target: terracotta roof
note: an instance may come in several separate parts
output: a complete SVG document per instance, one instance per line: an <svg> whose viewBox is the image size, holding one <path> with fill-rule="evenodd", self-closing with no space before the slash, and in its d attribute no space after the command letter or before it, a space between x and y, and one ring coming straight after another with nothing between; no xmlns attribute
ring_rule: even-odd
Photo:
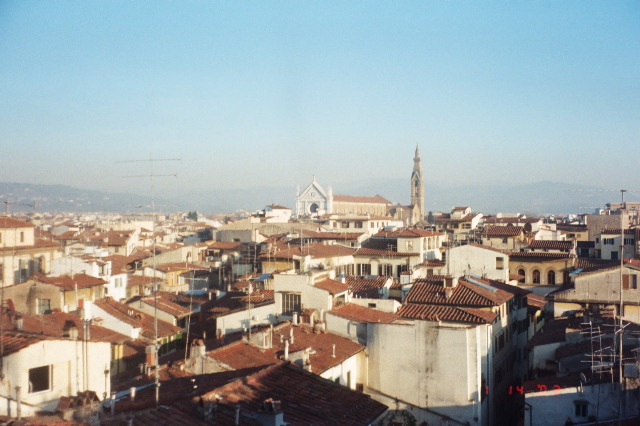
<svg viewBox="0 0 640 426"><path fill-rule="evenodd" d="M9 330L5 330L3 334L0 337L3 343L4 356L6 356L19 351L33 344L35 344L45 340L53 340L51 336L39 335Z"/></svg>
<svg viewBox="0 0 640 426"><path fill-rule="evenodd" d="M206 302L202 305L201 310L207 312L214 318L236 312L242 311L247 309L249 300L248 295L242 292L230 292L219 299ZM270 299L266 296L274 294L271 292L265 290L259 293L259 296L251 294L251 304L262 305L266 305L275 303L273 298Z"/></svg>
<svg viewBox="0 0 640 426"><path fill-rule="evenodd" d="M216 349L208 353L209 356L220 361L234 369L240 369L260 366L275 363L284 356L284 343L280 341L280 336L289 337L293 328L294 340L289 349L289 354L309 348L313 348L310 354L310 360L313 372L319 374L341 363L365 349L363 345L355 342L348 338L321 330L315 329L303 324L296 325L286 322L274 327L273 347L268 349L262 349L250 344L241 342ZM333 357L333 345L335 345L335 357Z"/></svg>
<svg viewBox="0 0 640 426"><path fill-rule="evenodd" d="M605 229L600 232L600 235L611 235L618 236L621 234L621 230L619 228L617 229ZM631 235L635 234L636 230L634 229L625 229L624 232L625 235Z"/></svg>
<svg viewBox="0 0 640 426"><path fill-rule="evenodd" d="M365 233L352 232L354 233L340 232L319 232L308 230L303 230L301 233L303 236L315 239L324 240L353 240L357 239Z"/></svg>
<svg viewBox="0 0 640 426"><path fill-rule="evenodd" d="M535 249L540 249L563 250L571 250L573 247L573 241L559 241L537 240L533 240L529 245L530 248Z"/></svg>
<svg viewBox="0 0 640 426"><path fill-rule="evenodd" d="M19 220L6 216L0 216L0 228L8 229L9 228L21 228L28 227L32 228L36 226L29 222Z"/></svg>
<svg viewBox="0 0 640 426"><path fill-rule="evenodd" d="M142 285L151 285L154 281L152 276L130 275L128 275L127 280L127 286L132 287ZM157 276L156 281L157 283L161 283L162 279Z"/></svg>
<svg viewBox="0 0 640 426"><path fill-rule="evenodd" d="M445 235L441 232L434 231L417 228L404 228L399 230L391 231L381 231L375 234L374 237L383 238L396 238L400 237L405 238L420 238L425 237L440 236Z"/></svg>
<svg viewBox="0 0 640 426"><path fill-rule="evenodd" d="M397 314L404 318L432 321L443 321L476 324L491 324L497 318L497 314L492 312L478 309L466 308L461 308L450 306L415 304L405 304L399 308Z"/></svg>
<svg viewBox="0 0 640 426"><path fill-rule="evenodd" d="M444 214L437 216L434 218L436 223L457 223L468 222L478 215L478 213L471 213L459 219L452 218L450 214Z"/></svg>
<svg viewBox="0 0 640 426"><path fill-rule="evenodd" d="M117 302L110 297L94 300L93 304L114 317L136 328L140 328L140 335L149 341L153 341L155 336L155 324L154 317L138 310L130 306ZM168 337L180 333L182 329L159 319L157 320L158 328L158 338Z"/></svg>
<svg viewBox="0 0 640 426"><path fill-rule="evenodd" d="M436 282L418 278L405 299L405 303L435 304L440 305L475 307L483 307L498 306L513 298L512 294L499 289L492 291L477 285L459 279L457 285L452 288L445 288L443 282ZM449 289L451 294L448 298L446 294Z"/></svg>
<svg viewBox="0 0 640 426"><path fill-rule="evenodd" d="M364 298L379 298L379 290L383 288L389 280L389 277L380 276L373 278L367 278L360 276L347 276L345 281L348 286L350 291L355 297Z"/></svg>
<svg viewBox="0 0 640 426"><path fill-rule="evenodd" d="M511 252L492 247L486 245L475 243L469 243L466 245L493 251L505 254L509 254Z"/></svg>
<svg viewBox="0 0 640 426"><path fill-rule="evenodd" d="M93 287L108 284L107 281L81 273L82 274L66 275L62 276L48 277L39 274L31 278L35 281L42 283L54 285L65 291L75 290L77 284L78 289Z"/></svg>
<svg viewBox="0 0 640 426"><path fill-rule="evenodd" d="M363 247L356 251L355 255L366 256L371 256L404 257L420 257L421 255L420 253L402 252L393 251L380 249L374 249Z"/></svg>
<svg viewBox="0 0 640 426"><path fill-rule="evenodd" d="M42 315L22 315L23 325L22 331L32 333L58 337L69 337L68 330L74 326L77 330L79 339L84 339L84 326L83 321L77 316L72 314L60 312L53 312L53 313ZM94 323L90 323L90 340L117 343L122 343L130 339L128 336L103 327Z"/></svg>
<svg viewBox="0 0 640 426"><path fill-rule="evenodd" d="M127 273L126 265L131 262L130 258L126 256L114 254L114 255L109 256L102 258L106 261L111 261L112 269L112 275L116 275L122 273Z"/></svg>
<svg viewBox="0 0 640 426"><path fill-rule="evenodd" d="M540 221L540 218L527 218L505 217L500 218L492 217L484 217L483 219L484 223L489 224L509 224L514 225L532 223L536 223Z"/></svg>
<svg viewBox="0 0 640 426"><path fill-rule="evenodd" d="M211 399L221 397L220 405L231 405L239 403L243 410L257 412L263 405L264 401L270 398L281 402L285 422L289 424L302 425L363 425L372 424L387 410L386 406L374 400L364 393L353 391L348 388L327 380L322 380L315 375L291 364L277 364L264 369L242 380L236 380L212 392Z"/></svg>
<svg viewBox="0 0 640 426"><path fill-rule="evenodd" d="M217 242L209 243L207 246L208 249L227 250L232 250L240 248L243 244L239 242L229 242L215 241Z"/></svg>
<svg viewBox="0 0 640 426"><path fill-rule="evenodd" d="M169 272L187 271L196 270L208 270L209 268L202 266L190 263L180 262L170 263L158 265L157 264L156 269L162 272L168 273Z"/></svg>
<svg viewBox="0 0 640 426"><path fill-rule="evenodd" d="M325 258L354 255L355 249L332 244L328 245L320 243L313 243L313 244L301 246L299 245L293 245L287 248L282 248L278 250L269 252L265 251L260 254L260 258L283 259L291 259L295 256L302 256L309 255L313 258Z"/></svg>
<svg viewBox="0 0 640 426"><path fill-rule="evenodd" d="M330 279L326 279L321 281L313 283L315 287L328 291L329 293L333 295L347 291L350 287L348 285L339 281L334 280Z"/></svg>
<svg viewBox="0 0 640 426"><path fill-rule="evenodd" d="M33 245L23 246L0 246L0 252L11 251L11 252L18 251L28 250L32 249L59 248L59 244L57 242L44 240L36 239Z"/></svg>
<svg viewBox="0 0 640 426"><path fill-rule="evenodd" d="M362 196L340 195L333 195L333 202L361 203L369 203L390 205L392 203L379 195L373 196Z"/></svg>
<svg viewBox="0 0 640 426"><path fill-rule="evenodd" d="M268 207L275 210L276 209L287 210L291 210L290 208L279 205L273 204L270 205L266 207Z"/></svg>
<svg viewBox="0 0 640 426"><path fill-rule="evenodd" d="M274 290L254 290L249 294L239 299L244 303L273 303L275 299L274 294Z"/></svg>
<svg viewBox="0 0 640 426"><path fill-rule="evenodd" d="M563 252L548 252L526 251L513 251L508 253L511 258L524 258L528 257L533 258L539 258L560 259L565 259L570 257L569 253Z"/></svg>
<svg viewBox="0 0 640 426"><path fill-rule="evenodd" d="M328 313L356 322L367 323L389 323L400 317L396 314L362 306L351 303L347 303L339 306L329 311Z"/></svg>
<svg viewBox="0 0 640 426"><path fill-rule="evenodd" d="M176 318L183 318L189 315L191 312L190 310L182 306L172 302L171 300L162 294L162 292L158 292L156 298L157 304L157 309L164 312L168 313ZM154 304L154 296L146 296L141 299L141 301L150 306L154 307L156 304Z"/></svg>
<svg viewBox="0 0 640 426"><path fill-rule="evenodd" d="M489 226L484 230L483 235L490 237L509 237L518 236L523 233L523 228L518 226Z"/></svg>

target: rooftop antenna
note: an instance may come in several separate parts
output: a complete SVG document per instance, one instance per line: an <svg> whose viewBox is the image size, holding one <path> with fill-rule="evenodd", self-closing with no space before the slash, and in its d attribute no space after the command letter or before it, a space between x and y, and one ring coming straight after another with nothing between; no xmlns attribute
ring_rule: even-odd
<svg viewBox="0 0 640 426"><path fill-rule="evenodd" d="M154 332L155 384L155 398L156 408L159 408L159 361L158 332L157 305L157 297L158 285L156 279L156 225L155 196L155 177L177 177L177 174L154 174L153 165L157 162L169 162L178 161L182 160L178 158L162 159L154 159L152 155L146 160L128 160L120 161L120 163L139 163L144 162L149 164L149 174L122 176L126 178L149 178L151 182L151 202L153 222L152 236L153 252L153 282L154 304Z"/></svg>

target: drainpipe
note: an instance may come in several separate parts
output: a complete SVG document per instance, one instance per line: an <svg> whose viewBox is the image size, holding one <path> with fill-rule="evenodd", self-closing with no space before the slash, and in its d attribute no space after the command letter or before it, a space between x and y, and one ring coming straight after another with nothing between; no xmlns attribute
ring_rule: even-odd
<svg viewBox="0 0 640 426"><path fill-rule="evenodd" d="M17 420L20 421L21 419L21 388L20 386L16 386L15 391L16 389L16 403L17 409L16 407Z"/></svg>

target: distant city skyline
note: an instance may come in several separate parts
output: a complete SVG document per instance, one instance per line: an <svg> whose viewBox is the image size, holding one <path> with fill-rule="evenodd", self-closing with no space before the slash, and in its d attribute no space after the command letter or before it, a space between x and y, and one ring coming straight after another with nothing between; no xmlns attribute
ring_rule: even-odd
<svg viewBox="0 0 640 426"><path fill-rule="evenodd" d="M338 190L345 182L387 179L409 179L416 143L422 154L425 182L451 185L536 182L546 180L611 188L636 187L633 179L640 148L640 5L635 2L543 2L519 3L489 2L178 2L54 2L8 1L0 3L0 141L3 147L0 181L63 185L104 191L146 193L150 185L145 179L125 179L121 176L151 173L149 164L118 163L129 159L182 158L181 163L154 163L154 173L177 173L178 178L157 179L158 191L177 195L180 191L307 185L314 174L320 183Z"/></svg>

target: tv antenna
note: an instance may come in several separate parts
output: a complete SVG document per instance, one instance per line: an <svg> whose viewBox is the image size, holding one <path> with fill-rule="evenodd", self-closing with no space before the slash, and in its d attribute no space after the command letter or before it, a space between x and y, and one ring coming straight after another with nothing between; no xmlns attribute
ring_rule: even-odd
<svg viewBox="0 0 640 426"><path fill-rule="evenodd" d="M155 375L155 398L156 408L159 408L159 364L158 329L157 306L157 296L158 286L156 278L156 223L155 200L155 182L154 178L161 177L177 177L177 174L155 174L153 167L155 163L162 162L169 162L182 161L178 158L154 159L152 155L146 160L127 160L119 161L119 163L149 163L149 174L123 176L123 178L149 178L151 182L151 203L153 222L152 236L153 250L153 278L154 312L154 343Z"/></svg>

